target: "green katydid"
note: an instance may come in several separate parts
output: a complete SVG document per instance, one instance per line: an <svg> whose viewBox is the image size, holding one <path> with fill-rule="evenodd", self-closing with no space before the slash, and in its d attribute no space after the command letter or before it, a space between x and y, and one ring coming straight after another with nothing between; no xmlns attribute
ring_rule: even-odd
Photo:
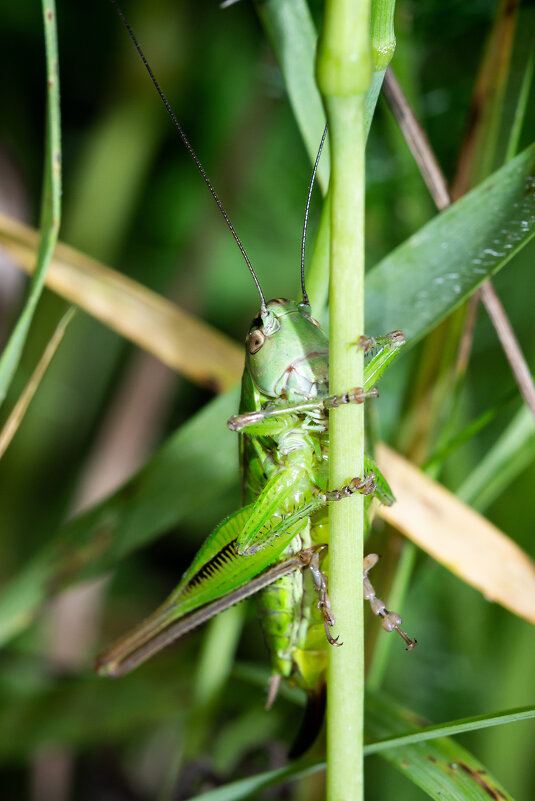
<svg viewBox="0 0 535 801"><path fill-rule="evenodd" d="M354 345L368 352L364 384L341 395L328 394L328 336L312 317L304 282L304 234L301 276L303 301L276 299L266 303L256 275L218 197L160 89L133 34L116 3L112 0L181 136L216 201L248 265L260 295L261 307L248 332L239 414L228 420L228 427L239 433L245 506L224 520L209 536L172 594L150 617L99 657L96 668L101 675L117 677L135 668L160 649L223 610L253 594L259 593L261 615L272 660L272 680L268 703L272 702L282 676L314 695L324 678L328 645L342 645L330 632L336 622L327 591L328 506L358 492L387 504L394 502L388 484L372 460L367 457L364 476L350 478L341 488L327 489L329 409L342 404L361 403L377 394L374 384L399 352L404 340L400 331L373 340L363 337ZM397 630L411 650L415 644L400 628L401 618L377 598L367 574L379 558L374 553L365 558L363 572L364 595L388 631ZM320 146L309 191L310 196L321 150Z"/></svg>

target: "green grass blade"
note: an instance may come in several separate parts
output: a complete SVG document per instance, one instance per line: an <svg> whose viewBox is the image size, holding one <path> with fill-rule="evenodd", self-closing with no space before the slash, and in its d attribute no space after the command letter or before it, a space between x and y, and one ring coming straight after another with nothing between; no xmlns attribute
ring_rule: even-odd
<svg viewBox="0 0 535 801"><path fill-rule="evenodd" d="M326 765L325 761L311 764L297 762L286 767L269 771L230 783L221 787L193 797L189 801L240 801L254 796L254 794L287 781L301 779L318 772L324 772Z"/></svg>
<svg viewBox="0 0 535 801"><path fill-rule="evenodd" d="M483 729L531 719L535 718L535 706L529 706L494 714L479 715L418 729L411 733L405 733L379 740L366 746L367 755L384 751L392 747L402 747L428 741L437 738L448 737L473 731L479 731ZM403 717L408 719L411 714L404 710ZM379 696L369 704L378 703ZM384 704L384 697L379 703ZM391 712L390 706L387 713Z"/></svg>
<svg viewBox="0 0 535 801"><path fill-rule="evenodd" d="M365 127L368 134L369 132L386 71L394 55L396 44L394 24L395 0L372 0L371 9L371 38L373 71L371 84L367 91L365 103Z"/></svg>
<svg viewBox="0 0 535 801"><path fill-rule="evenodd" d="M60 226L61 198L61 146L58 55L55 4L54 0L43 0L42 4L44 20L47 85L47 97L44 174L40 223L41 235L37 255L36 266L25 305L3 353L0 359L0 405L3 403L20 359L33 316L44 286L46 272L54 251Z"/></svg>
<svg viewBox="0 0 535 801"><path fill-rule="evenodd" d="M399 328L403 330L408 344L414 344L458 306L487 278L502 268L535 235L535 146L532 145L516 158L427 224L371 270L366 279L366 323L369 331L386 331Z"/></svg>
<svg viewBox="0 0 535 801"><path fill-rule="evenodd" d="M515 388L512 392L491 406L475 419L471 421L446 442L448 443L434 451L422 466L424 472L432 471L442 466L445 461L463 445L470 441L473 437L487 426L496 418L511 404L518 399L518 390Z"/></svg>
<svg viewBox="0 0 535 801"><path fill-rule="evenodd" d="M402 329L408 344L414 344L467 299L481 283L497 272L532 239L535 232L535 145L532 145L477 187L428 223L373 268L366 276L366 329L371 332ZM317 258L328 258L328 247L323 247ZM315 264L314 272L321 276L324 271L323 266Z"/></svg>
<svg viewBox="0 0 535 801"><path fill-rule="evenodd" d="M535 460L535 421L531 412L527 407L523 406L500 437L467 478L456 493L459 498L479 510L483 510L496 500L508 485Z"/></svg>
<svg viewBox="0 0 535 801"><path fill-rule="evenodd" d="M497 716L482 716L479 720L465 720L426 729L418 717L387 698L378 695L367 698L366 732L375 738L381 738L383 742L370 744L373 752L378 753L430 796L438 801L446 798L450 801L489 801L489 798L508 801L512 798L486 770L483 765L466 750L449 737L441 736L446 733L459 733L481 727L484 717L488 725L498 725ZM535 709L521 711L531 717L535 716ZM428 740L428 735L433 735L438 738ZM387 737L394 746L389 747ZM510 713L505 713L508 721Z"/></svg>
<svg viewBox="0 0 535 801"><path fill-rule="evenodd" d="M450 735L535 718L535 707L528 707L494 715L484 715L424 728L415 724L416 717L387 698L379 696L368 696L366 700L366 731L368 736L374 733L394 735L368 744L364 747L365 755L379 754L404 772L407 777L438 801L487 801L492 798L504 801L512 798L469 752L450 739ZM255 793L288 780L296 780L325 769L325 761L312 762L299 761L285 768L264 772L196 796L194 801L239 801L250 797ZM404 732L396 735L396 729Z"/></svg>
<svg viewBox="0 0 535 801"><path fill-rule="evenodd" d="M314 79L314 65L317 35L307 3L303 0L255 0L255 7L277 59L284 81L286 90L307 152L313 165L326 121L322 100ZM327 140L318 169L317 178L324 194L327 190L329 179L329 145Z"/></svg>

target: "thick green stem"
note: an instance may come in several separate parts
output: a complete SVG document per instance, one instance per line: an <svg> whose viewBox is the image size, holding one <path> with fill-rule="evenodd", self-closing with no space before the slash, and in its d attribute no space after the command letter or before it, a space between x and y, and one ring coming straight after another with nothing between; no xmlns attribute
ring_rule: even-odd
<svg viewBox="0 0 535 801"><path fill-rule="evenodd" d="M335 394L363 384L363 353L354 346L357 339L364 331L364 206L365 94L371 78L369 27L370 5L364 0L330 0L326 7L325 23L318 51L317 75L320 89L324 95L331 137L331 241L330 288L330 387ZM329 578L331 599L343 647L329 649L327 723L327 801L357 801L363 797L364 640L363 631L363 607L361 583L364 525L362 496L357 495L331 506L330 513ZM364 455L364 406L346 406L332 411L330 417L330 487L341 487L352 477L362 475Z"/></svg>
<svg viewBox="0 0 535 801"><path fill-rule="evenodd" d="M370 26L371 38L372 78L366 93L365 106L365 130L367 139L369 133L378 98L387 68L394 54L396 43L394 27L395 0L371 0L371 22ZM316 317L323 322L328 293L329 278L328 261L330 230L330 192L325 198L315 243L306 277L308 294Z"/></svg>
<svg viewBox="0 0 535 801"><path fill-rule="evenodd" d="M363 496L357 495L331 506L330 513L329 575L331 600L343 647L329 649L327 730L328 801L351 801L362 797L363 778L362 769L364 676L363 606L361 582L363 551ZM364 191L364 95L356 97L330 98L327 103L331 134L332 158L331 162L332 190L330 296L330 386L335 394L363 384L363 353L354 346L359 335L364 333ZM363 475L364 409L362 405L339 408L330 417L330 487L342 487L350 477Z"/></svg>

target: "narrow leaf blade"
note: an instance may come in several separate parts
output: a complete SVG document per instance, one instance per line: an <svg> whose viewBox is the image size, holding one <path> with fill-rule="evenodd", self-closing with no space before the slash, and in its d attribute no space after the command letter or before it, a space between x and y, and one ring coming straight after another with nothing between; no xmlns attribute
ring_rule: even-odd
<svg viewBox="0 0 535 801"><path fill-rule="evenodd" d="M42 6L45 36L47 95L45 160L41 208L41 230L34 271L26 303L0 359L0 405L3 403L18 365L35 310L45 284L46 275L53 253L59 230L61 210L61 143L59 89L58 52L55 0L43 0Z"/></svg>
<svg viewBox="0 0 535 801"><path fill-rule="evenodd" d="M414 344L465 300L486 279L502 268L535 235L535 145L531 145L516 158L427 224L369 272L366 283L366 325L370 332L381 332L398 328L402 330L409 345Z"/></svg>

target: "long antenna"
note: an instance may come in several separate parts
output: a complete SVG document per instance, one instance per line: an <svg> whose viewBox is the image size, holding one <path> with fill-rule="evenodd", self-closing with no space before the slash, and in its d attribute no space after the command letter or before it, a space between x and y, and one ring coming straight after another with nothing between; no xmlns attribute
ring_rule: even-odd
<svg viewBox="0 0 535 801"><path fill-rule="evenodd" d="M225 209L184 131L177 119L152 70L131 27L116 0L110 0L129 35L154 85L183 142L199 171L218 207L239 248L253 278L261 299L261 312L263 317L267 312L265 299L257 277L243 245L231 222Z"/></svg>
<svg viewBox="0 0 535 801"><path fill-rule="evenodd" d="M305 251L306 237L311 199L313 188L318 167L328 128L326 123L315 162L309 187L305 212L301 249L301 285L304 304L310 305L305 286Z"/></svg>

